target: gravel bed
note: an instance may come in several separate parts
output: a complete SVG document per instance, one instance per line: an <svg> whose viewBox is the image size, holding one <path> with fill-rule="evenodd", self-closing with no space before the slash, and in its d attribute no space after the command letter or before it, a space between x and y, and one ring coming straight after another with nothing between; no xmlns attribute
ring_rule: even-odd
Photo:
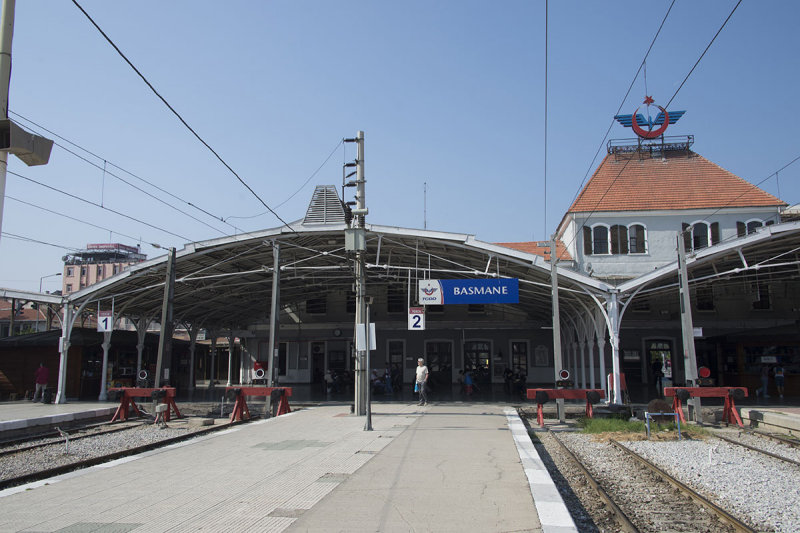
<svg viewBox="0 0 800 533"><path fill-rule="evenodd" d="M733 530L729 526L720 522L717 518L656 475L637 463L626 454L609 443L592 435L561 432L557 435L581 460L640 531L658 533L665 531L678 532L708 532L719 533ZM607 532L615 529L602 529Z"/></svg>
<svg viewBox="0 0 800 533"><path fill-rule="evenodd" d="M728 438L792 460L800 463L800 447L794 447L766 437L739 430L721 430L714 432Z"/></svg>
<svg viewBox="0 0 800 533"><path fill-rule="evenodd" d="M745 518L759 529L786 533L800 531L800 469L777 459L716 439L702 440L662 441L639 441L622 443L699 492L711 498L730 513Z"/></svg>
<svg viewBox="0 0 800 533"><path fill-rule="evenodd" d="M539 443L534 442L537 451L546 467L550 473L556 487L569 510L577 528L582 533L610 532L615 531L616 521L613 515L586 480L583 473L574 463L569 455L564 452L549 432L539 432L534 435L539 439Z"/></svg>
<svg viewBox="0 0 800 533"><path fill-rule="evenodd" d="M189 427L185 420L171 421L166 429L152 424L142 424L125 431L97 435L89 438L69 441L67 454L64 439L60 439L47 446L19 452L0 457L0 481L82 461L184 435L207 429L202 427Z"/></svg>

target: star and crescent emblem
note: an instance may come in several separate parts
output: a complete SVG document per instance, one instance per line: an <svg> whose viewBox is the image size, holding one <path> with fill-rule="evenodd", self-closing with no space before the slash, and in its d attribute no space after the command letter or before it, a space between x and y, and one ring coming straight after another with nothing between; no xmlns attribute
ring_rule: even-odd
<svg viewBox="0 0 800 533"><path fill-rule="evenodd" d="M668 111L660 106L656 105L660 111L654 120L649 117L645 118L643 114L638 113L639 107L634 114L618 115L614 117L619 123L625 127L631 127L638 136L645 139L653 139L663 135L669 124L674 124L682 117L685 111ZM649 107L654 104L655 100L650 96L646 96L643 103Z"/></svg>

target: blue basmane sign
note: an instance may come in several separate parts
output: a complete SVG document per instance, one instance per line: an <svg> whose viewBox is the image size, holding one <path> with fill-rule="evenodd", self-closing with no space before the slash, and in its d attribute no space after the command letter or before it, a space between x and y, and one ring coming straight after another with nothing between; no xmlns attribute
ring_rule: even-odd
<svg viewBox="0 0 800 533"><path fill-rule="evenodd" d="M462 279L440 280L419 280L419 302L423 305L471 304L518 303L519 299L518 278L503 278L493 279Z"/></svg>

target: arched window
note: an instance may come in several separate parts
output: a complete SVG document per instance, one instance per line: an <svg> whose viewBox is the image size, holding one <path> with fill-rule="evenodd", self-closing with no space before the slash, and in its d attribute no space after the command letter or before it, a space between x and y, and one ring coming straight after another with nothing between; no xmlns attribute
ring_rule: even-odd
<svg viewBox="0 0 800 533"><path fill-rule="evenodd" d="M756 232L758 228L762 227L764 223L760 220L750 220L752 221L748 221L746 226L747 228L747 234L751 234Z"/></svg>
<svg viewBox="0 0 800 533"><path fill-rule="evenodd" d="M628 254L628 229L626 226L614 225L610 227L611 245L611 254L617 255L622 254Z"/></svg>
<svg viewBox="0 0 800 533"><path fill-rule="evenodd" d="M742 237L746 235L747 233L747 228L745 223L740 221L736 222L737 228L737 235L738 237Z"/></svg>
<svg viewBox="0 0 800 533"><path fill-rule="evenodd" d="M692 225L692 246L693 250L698 250L709 246L709 229L708 225L702 222L699 222Z"/></svg>
<svg viewBox="0 0 800 533"><path fill-rule="evenodd" d="M696 251L718 243L721 241L719 223L715 222L710 225L702 221L698 221L691 225L684 223L682 225L684 244L687 251Z"/></svg>
<svg viewBox="0 0 800 533"><path fill-rule="evenodd" d="M643 254L647 252L645 229L643 225L637 224L633 224L628 229L628 240L629 244L628 249L628 253L633 254Z"/></svg>
<svg viewBox="0 0 800 533"><path fill-rule="evenodd" d="M599 225L592 228L592 253L596 255L601 254L609 254L609 232L606 226Z"/></svg>

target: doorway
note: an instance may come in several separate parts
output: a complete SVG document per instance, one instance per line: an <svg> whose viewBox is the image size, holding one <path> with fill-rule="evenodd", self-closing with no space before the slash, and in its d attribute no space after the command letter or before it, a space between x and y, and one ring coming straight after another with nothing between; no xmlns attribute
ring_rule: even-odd
<svg viewBox="0 0 800 533"><path fill-rule="evenodd" d="M488 341L466 341L464 344L464 370L472 372L473 381L480 386L491 383L491 343Z"/></svg>
<svg viewBox="0 0 800 533"><path fill-rule="evenodd" d="M433 390L446 390L452 382L452 361L453 343L450 341L428 341L425 346L425 363L430 373L429 384Z"/></svg>

